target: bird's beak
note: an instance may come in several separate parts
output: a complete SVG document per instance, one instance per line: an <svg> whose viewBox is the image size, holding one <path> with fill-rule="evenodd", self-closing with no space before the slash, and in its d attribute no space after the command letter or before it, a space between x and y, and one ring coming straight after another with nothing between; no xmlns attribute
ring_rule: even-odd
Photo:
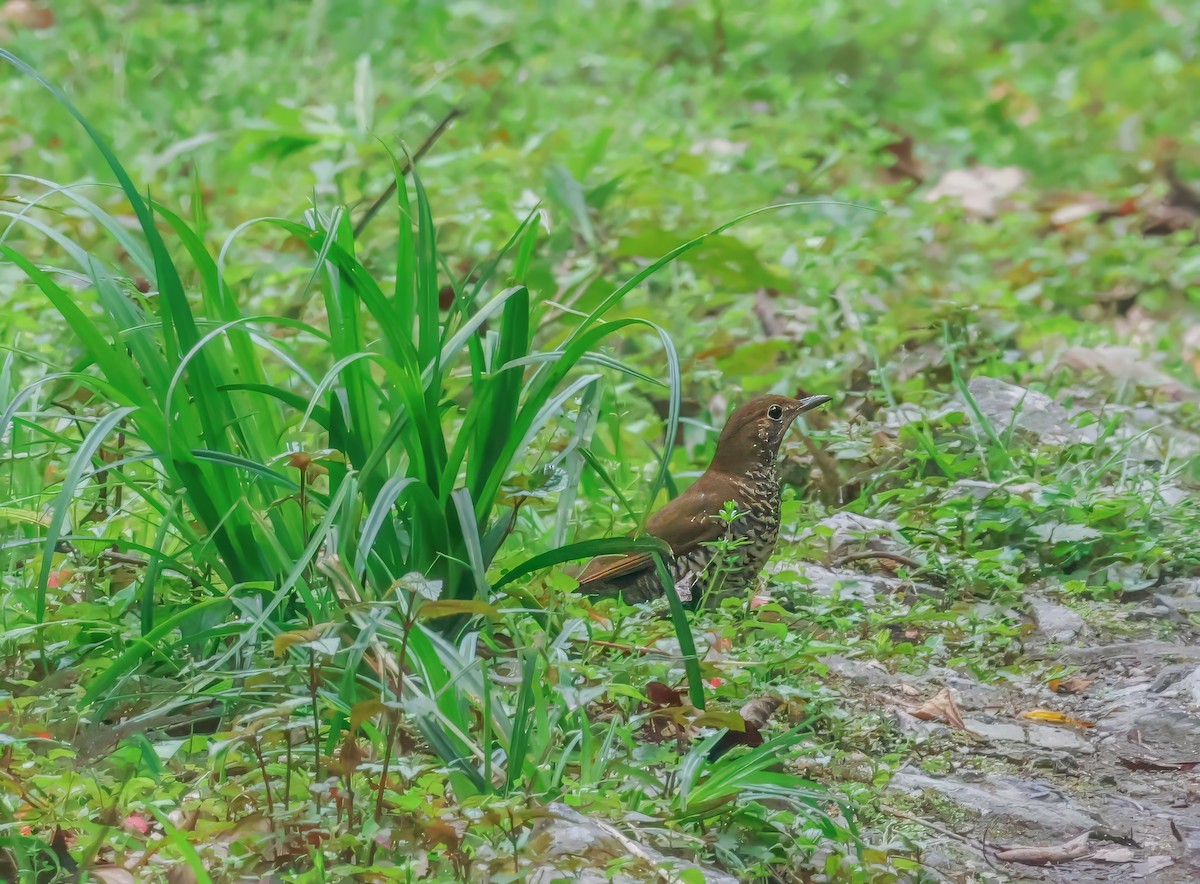
<svg viewBox="0 0 1200 884"><path fill-rule="evenodd" d="M825 395L816 395L797 400L796 410L796 414L802 414L827 403L831 401L832 397Z"/></svg>

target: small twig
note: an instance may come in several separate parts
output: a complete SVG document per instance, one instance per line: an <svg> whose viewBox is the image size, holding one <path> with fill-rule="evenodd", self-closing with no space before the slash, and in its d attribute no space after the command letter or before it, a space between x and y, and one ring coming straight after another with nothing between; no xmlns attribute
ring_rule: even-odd
<svg viewBox="0 0 1200 884"><path fill-rule="evenodd" d="M576 638L572 640L578 644L583 644L631 653L638 653L646 655L673 656L660 650L643 646L628 645L598 640L592 640L584 638Z"/></svg>
<svg viewBox="0 0 1200 884"><path fill-rule="evenodd" d="M394 195L397 189L399 179L405 177L411 170L413 165L425 156L454 120L464 113L460 108L455 107L448 112L429 134L415 153L406 160L397 177L371 205L355 227L354 232L355 239L360 237L369 223L380 210L386 201Z"/></svg>
<svg viewBox="0 0 1200 884"><path fill-rule="evenodd" d="M808 433L803 430L797 430L798 434L803 444L817 466L820 470L821 478L821 493L826 503L833 504L840 502L841 492L843 485L835 459L827 453L811 439Z"/></svg>
<svg viewBox="0 0 1200 884"><path fill-rule="evenodd" d="M769 338L778 338L783 336L785 332L770 297L765 289L759 288L755 294L754 311L761 324L764 334Z"/></svg>
<svg viewBox="0 0 1200 884"><path fill-rule="evenodd" d="M882 559L892 561L915 570L922 567L920 563L909 557L894 552L871 550L866 550L846 554L837 558L831 563L831 567L840 567L851 562L869 559Z"/></svg>

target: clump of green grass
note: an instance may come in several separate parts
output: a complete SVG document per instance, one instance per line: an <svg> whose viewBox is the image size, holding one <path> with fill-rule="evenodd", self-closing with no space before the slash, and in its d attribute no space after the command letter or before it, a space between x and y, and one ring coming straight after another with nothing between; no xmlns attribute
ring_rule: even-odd
<svg viewBox="0 0 1200 884"><path fill-rule="evenodd" d="M446 273L421 178L398 176L394 261L382 275L360 260L347 213L309 211L302 224L274 218L256 222L308 247L314 261L298 300L322 299L327 328L290 316L246 312L244 294L226 279L222 265L238 231L213 255L194 225L143 196L104 140L60 91L11 54L0 57L41 82L71 112L103 155L137 219L140 236L75 190L54 187L125 250L134 273L123 273L27 210L4 215L51 238L72 262L69 268L48 266L5 244L0 250L50 301L83 351L76 365L18 389L6 368L1 422L19 455L32 462L52 452L65 466L45 518L31 517L7 546L13 553L35 552L29 603L11 616L43 674L73 662L90 672L77 697L87 720L106 723L94 752L122 745L129 721L150 729L187 706L190 739L199 749L198 719L222 728L217 770L246 765L256 770L267 815L287 828L311 802L335 801L340 832L363 828L359 858L372 863L402 801L395 750L406 734L432 750L455 800L491 802L601 793L617 771L614 727L591 719L587 703L549 686L565 677L563 651L578 623L533 609L519 579L561 562L636 548L654 553L667 584L662 543L652 538L580 541L537 555L507 554L515 564L499 578L493 565L519 524L534 443L566 437L558 453L570 489L578 485L606 374L666 389L666 444L646 497L653 504L667 479L679 416L680 370L671 339L647 319L606 317L632 289L721 230L692 239L640 270L586 313L556 321L554 345L543 347L537 330L551 308L524 284L538 229L529 215L495 257L461 279ZM820 792L805 779L767 769L800 739L793 733L730 760L708 762L706 742L687 757L676 809L679 825L697 825L724 806L786 800L820 822L828 838L845 834L822 813ZM86 611L84 630L64 628L70 565L118 562L135 570L124 588ZM650 332L662 347L663 379L648 376L609 356L604 343L637 332ZM691 628L677 597L667 594L693 705L705 700ZM141 737L134 769L162 783L153 747ZM66 432L55 428L63 388L80 404ZM569 521L573 494L560 495L559 524ZM364 765L359 741L366 738L376 757ZM166 829L186 857L187 838ZM21 493L37 498L25 475Z"/></svg>

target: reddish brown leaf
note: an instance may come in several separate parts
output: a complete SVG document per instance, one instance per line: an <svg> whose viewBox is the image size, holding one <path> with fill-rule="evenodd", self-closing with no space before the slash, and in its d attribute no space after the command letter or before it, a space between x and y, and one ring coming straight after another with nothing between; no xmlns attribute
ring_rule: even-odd
<svg viewBox="0 0 1200 884"><path fill-rule="evenodd" d="M45 4L28 0L8 0L0 9L0 24L9 24L23 30L42 30L55 26L55 17L53 13Z"/></svg>
<svg viewBox="0 0 1200 884"><path fill-rule="evenodd" d="M660 682L654 681L647 684L644 693L653 704L660 707L677 707L685 705L681 694L677 691Z"/></svg>
<svg viewBox="0 0 1200 884"><path fill-rule="evenodd" d="M1048 685L1053 692L1057 693L1062 693L1083 694L1096 680L1077 674L1064 679L1059 679L1051 680Z"/></svg>
<svg viewBox="0 0 1200 884"><path fill-rule="evenodd" d="M456 850L460 847L466 828L465 822L461 820L441 818L433 821L424 828L423 836L424 846L428 849L438 845L444 845L451 850Z"/></svg>

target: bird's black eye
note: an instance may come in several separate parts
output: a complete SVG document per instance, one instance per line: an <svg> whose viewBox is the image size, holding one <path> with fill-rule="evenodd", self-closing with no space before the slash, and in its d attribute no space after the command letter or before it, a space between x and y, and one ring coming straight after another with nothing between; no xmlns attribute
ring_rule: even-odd
<svg viewBox="0 0 1200 884"><path fill-rule="evenodd" d="M778 420L782 419L783 411L780 405L773 405L769 407L767 414L769 418L773 420Z"/></svg>

